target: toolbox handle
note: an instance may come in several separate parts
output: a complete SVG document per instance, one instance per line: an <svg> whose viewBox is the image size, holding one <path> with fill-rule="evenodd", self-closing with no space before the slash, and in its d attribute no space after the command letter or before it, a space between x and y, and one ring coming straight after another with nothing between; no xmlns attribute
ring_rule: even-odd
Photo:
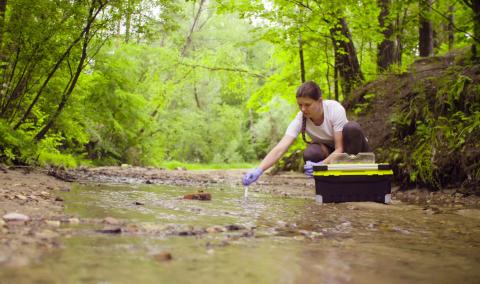
<svg viewBox="0 0 480 284"><path fill-rule="evenodd" d="M347 171L354 170L390 170L391 166L388 164L330 164L328 165L323 165L313 166L313 170L316 171L341 170Z"/></svg>

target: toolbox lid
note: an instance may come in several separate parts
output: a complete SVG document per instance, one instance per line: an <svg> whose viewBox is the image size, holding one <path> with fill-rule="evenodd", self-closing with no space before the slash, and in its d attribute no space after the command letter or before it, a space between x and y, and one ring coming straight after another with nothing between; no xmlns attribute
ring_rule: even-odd
<svg viewBox="0 0 480 284"><path fill-rule="evenodd" d="M388 164L365 163L358 163L356 164L330 164L315 166L313 168L314 171L352 171L373 170L391 170L391 166Z"/></svg>
<svg viewBox="0 0 480 284"><path fill-rule="evenodd" d="M375 163L375 154L370 152L363 152L356 155L349 155L346 153L336 153L332 154L332 159L331 163L319 165L313 167L314 172L314 176L327 176L334 175L332 176L343 175L392 175L393 172L389 164L381 164Z"/></svg>
<svg viewBox="0 0 480 284"><path fill-rule="evenodd" d="M361 152L356 155L350 155L346 153L332 153L331 156L331 164L359 164L357 163L364 164L371 164L375 163L375 154L372 152Z"/></svg>
<svg viewBox="0 0 480 284"><path fill-rule="evenodd" d="M316 166L313 167L313 176L317 178L318 177L326 177L349 176L392 176L393 172L389 164L373 164L332 164Z"/></svg>

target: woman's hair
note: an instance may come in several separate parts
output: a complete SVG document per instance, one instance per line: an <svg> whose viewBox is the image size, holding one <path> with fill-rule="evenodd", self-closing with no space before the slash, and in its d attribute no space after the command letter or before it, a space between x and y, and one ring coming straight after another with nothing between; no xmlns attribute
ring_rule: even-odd
<svg viewBox="0 0 480 284"><path fill-rule="evenodd" d="M320 88L315 82L311 81L308 81L304 83L297 89L296 97L306 97L310 98L314 100L318 100L322 97L322 92ZM308 141L305 136L306 130L306 119L307 119L303 114L302 119L302 127L301 129L302 139L308 144L314 143L312 141Z"/></svg>
<svg viewBox="0 0 480 284"><path fill-rule="evenodd" d="M296 97L307 97L316 100L320 99L322 95L322 92L320 88L315 82L311 81L308 81L304 83L297 89Z"/></svg>

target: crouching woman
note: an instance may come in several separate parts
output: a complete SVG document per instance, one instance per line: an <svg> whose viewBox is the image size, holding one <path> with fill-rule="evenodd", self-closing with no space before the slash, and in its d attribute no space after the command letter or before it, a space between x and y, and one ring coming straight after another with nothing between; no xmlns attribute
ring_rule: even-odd
<svg viewBox="0 0 480 284"><path fill-rule="evenodd" d="M288 127L284 136L281 140L265 157L257 168L251 170L243 176L242 183L247 186L256 181L262 174L279 160L293 143L299 134L301 133L303 140L308 144L304 152L305 172L308 176L313 176L313 165L326 164L331 162L333 153L345 153L357 155L360 152L369 152L370 150L366 139L358 123L348 121L344 107L339 102L332 100L323 100L321 88L314 81L309 81L302 84L298 89L296 95L296 100L300 110ZM310 137L309 141L305 136L305 132Z"/></svg>

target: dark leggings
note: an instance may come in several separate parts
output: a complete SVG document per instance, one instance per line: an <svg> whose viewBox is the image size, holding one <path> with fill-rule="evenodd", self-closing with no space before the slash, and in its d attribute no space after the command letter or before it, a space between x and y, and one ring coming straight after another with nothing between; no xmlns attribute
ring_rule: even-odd
<svg viewBox="0 0 480 284"><path fill-rule="evenodd" d="M346 123L344 127L342 132L343 138L343 144L344 152L350 154L356 155L360 152L371 152L371 150L360 126L357 122L351 121ZM313 143L308 145L304 152L304 161L318 162L323 160L331 154L334 150L334 148L328 145L321 143Z"/></svg>

